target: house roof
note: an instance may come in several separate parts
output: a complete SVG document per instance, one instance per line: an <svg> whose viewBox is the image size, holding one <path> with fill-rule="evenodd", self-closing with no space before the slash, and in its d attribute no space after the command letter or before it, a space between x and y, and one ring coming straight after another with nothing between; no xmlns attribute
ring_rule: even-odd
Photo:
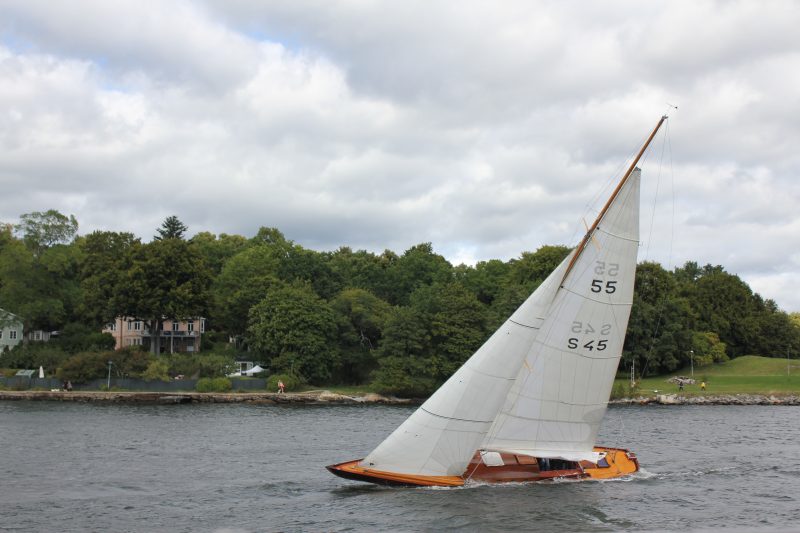
<svg viewBox="0 0 800 533"><path fill-rule="evenodd" d="M22 323L23 319L19 316L15 314L0 308L0 327L8 323L12 323L17 322Z"/></svg>

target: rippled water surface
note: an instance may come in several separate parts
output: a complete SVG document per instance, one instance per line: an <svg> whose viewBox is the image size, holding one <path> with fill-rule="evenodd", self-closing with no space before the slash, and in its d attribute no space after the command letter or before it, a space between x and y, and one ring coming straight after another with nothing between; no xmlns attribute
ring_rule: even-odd
<svg viewBox="0 0 800 533"><path fill-rule="evenodd" d="M414 531L419 530L654 531L696 531L701 530L774 531L797 530L800 519L800 407L729 406L610 407L599 443L629 447L639 455L644 471L628 480L470 487L458 489L398 489L351 482L329 475L323 465L364 456L409 415L413 408L380 406L294 407L244 405L152 406L104 405L39 402L0 402L0 447L4 464L0 473L0 529L27 531Z"/></svg>

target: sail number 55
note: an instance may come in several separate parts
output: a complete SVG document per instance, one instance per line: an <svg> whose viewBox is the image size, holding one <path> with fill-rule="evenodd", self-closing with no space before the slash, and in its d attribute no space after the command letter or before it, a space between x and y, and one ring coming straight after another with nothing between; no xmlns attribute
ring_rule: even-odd
<svg viewBox="0 0 800 533"><path fill-rule="evenodd" d="M603 280L593 279L591 285L591 291L597 293L603 291L609 294L616 292L616 287L617 281L614 280L610 281L605 281L604 285Z"/></svg>
<svg viewBox="0 0 800 533"><path fill-rule="evenodd" d="M619 272L619 263L607 263L604 261L596 261L594 269L594 273L599 276L610 277L616 277ZM613 294L617 289L617 281L615 280L593 279L591 283L591 291L595 293L604 292L608 294Z"/></svg>

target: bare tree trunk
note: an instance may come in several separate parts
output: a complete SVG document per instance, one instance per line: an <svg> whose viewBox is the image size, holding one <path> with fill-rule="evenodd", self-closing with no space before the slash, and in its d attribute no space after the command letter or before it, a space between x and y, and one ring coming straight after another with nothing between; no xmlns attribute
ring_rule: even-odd
<svg viewBox="0 0 800 533"><path fill-rule="evenodd" d="M162 319L153 319L150 321L151 341L151 353L155 355L160 355L160 335L162 327Z"/></svg>

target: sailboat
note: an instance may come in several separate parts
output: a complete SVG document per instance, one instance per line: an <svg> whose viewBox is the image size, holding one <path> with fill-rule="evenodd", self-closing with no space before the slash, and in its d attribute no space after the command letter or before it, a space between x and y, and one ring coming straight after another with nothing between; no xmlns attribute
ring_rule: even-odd
<svg viewBox="0 0 800 533"><path fill-rule="evenodd" d="M636 455L627 449L598 446L595 442L607 405L622 350L632 303L638 249L640 170L636 165L666 119L666 115L661 118L577 247L566 257L499 329L421 406L365 458L327 466L328 471L343 478L389 485L458 487L471 482L530 482L556 479L606 479L630 475L640 470Z"/></svg>

